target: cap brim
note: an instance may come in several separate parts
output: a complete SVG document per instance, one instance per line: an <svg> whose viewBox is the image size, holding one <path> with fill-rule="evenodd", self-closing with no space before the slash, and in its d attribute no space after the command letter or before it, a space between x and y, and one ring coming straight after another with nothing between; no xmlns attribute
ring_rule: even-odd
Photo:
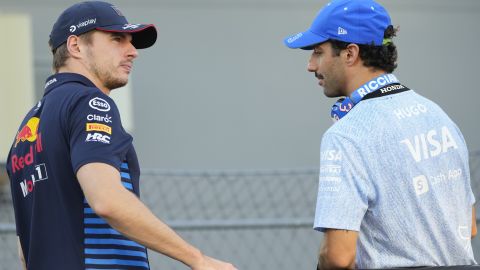
<svg viewBox="0 0 480 270"><path fill-rule="evenodd" d="M292 35L284 39L284 44L288 47L294 49L301 48L299 49L309 50L313 49L314 45L322 43L328 40L328 37L325 37L314 33L309 30L306 31L293 35Z"/></svg>
<svg viewBox="0 0 480 270"><path fill-rule="evenodd" d="M99 27L95 28L98 30L108 32L113 32L130 33L132 36L132 43L136 49L142 49L147 48L151 46L156 42L157 36L157 32L155 26L152 24L145 25L141 24L134 24L135 28L129 27L124 26L126 25L115 25Z"/></svg>

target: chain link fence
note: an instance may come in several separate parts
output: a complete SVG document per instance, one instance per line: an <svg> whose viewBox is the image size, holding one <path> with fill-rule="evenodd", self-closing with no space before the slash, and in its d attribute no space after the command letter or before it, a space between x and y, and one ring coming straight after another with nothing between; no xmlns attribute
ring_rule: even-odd
<svg viewBox="0 0 480 270"><path fill-rule="evenodd" d="M141 198L157 216L168 224L184 238L198 247L206 254L234 263L239 269L314 269L321 235L312 230L318 170L295 170L236 172L172 172L157 170L142 170ZM0 269L19 269L13 213L8 185L3 185L0 195ZM153 252L149 252L151 269L189 269L183 264Z"/></svg>
<svg viewBox="0 0 480 270"><path fill-rule="evenodd" d="M316 263L316 254L318 250L320 235L312 231L314 204L316 193L317 170L297 170L295 171L241 172L222 172L172 173L160 171L148 171L142 173L143 184L142 198L153 210L155 214L164 220L185 238L200 248L207 254L232 262L241 269L313 269ZM188 269L183 266L162 256L151 253L150 257L153 269Z"/></svg>
<svg viewBox="0 0 480 270"><path fill-rule="evenodd" d="M315 269L321 234L312 230L318 175L318 169L304 169L292 170L237 172L173 172L158 170L146 170L142 172L142 200L151 208L154 213L172 227L183 237L209 255L232 262L240 269L258 270L271 269ZM0 191L0 270L9 270L20 269L16 248L14 220L9 189L8 185L2 185ZM180 263L151 251L149 255L152 269L189 269ZM472 184L476 197L480 199L480 150L471 154L470 164ZM473 243L477 259L480 254L480 241L478 236Z"/></svg>

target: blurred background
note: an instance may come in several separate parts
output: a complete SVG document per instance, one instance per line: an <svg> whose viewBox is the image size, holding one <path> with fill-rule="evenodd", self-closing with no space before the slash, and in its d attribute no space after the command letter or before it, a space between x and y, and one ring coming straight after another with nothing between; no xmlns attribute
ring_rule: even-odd
<svg viewBox="0 0 480 270"><path fill-rule="evenodd" d="M331 124L330 107L335 100L326 98L312 75L305 70L310 52L287 49L283 44L284 37L307 29L318 11L327 1L299 0L143 0L131 1L109 1L117 5L131 23L154 23L159 33L156 45L149 49L141 50L128 85L112 94L122 112L122 121L132 134L142 169L142 198L159 217L208 254L234 263L241 269L314 269L322 235L312 230L317 183L320 138ZM470 148L472 184L478 199L480 195L480 155L479 122L480 108L476 103L478 68L480 54L476 52L480 39L480 0L380 0L390 13L394 25L401 28L395 40L399 51L399 66L395 74L407 86L438 103L460 127ZM42 96L45 80L51 73L51 56L47 43L51 27L60 13L76 1L54 0L1 0L0 5L0 55L3 61L0 70L0 163L4 163L16 129L27 111ZM0 173L0 269L20 269L17 261L14 224L8 180ZM187 269L183 265L150 251L151 269ZM474 241L475 258L480 259L480 239Z"/></svg>

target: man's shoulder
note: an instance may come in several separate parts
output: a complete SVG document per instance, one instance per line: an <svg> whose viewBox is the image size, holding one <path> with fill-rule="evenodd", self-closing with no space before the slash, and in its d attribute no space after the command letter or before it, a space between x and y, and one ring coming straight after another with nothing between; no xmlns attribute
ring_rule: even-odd
<svg viewBox="0 0 480 270"><path fill-rule="evenodd" d="M54 89L51 93L52 95L57 96L71 96L80 97L92 95L97 94L101 96L107 96L99 89L95 87L88 86L81 83L74 81L70 81L72 82L65 82L64 84L60 85Z"/></svg>
<svg viewBox="0 0 480 270"><path fill-rule="evenodd" d="M115 103L111 98L96 87L88 86L78 82L73 81L71 82L67 82L60 85L48 93L46 97L54 102L60 103L65 105L69 104L74 106L79 103L102 102L108 104L108 106Z"/></svg>

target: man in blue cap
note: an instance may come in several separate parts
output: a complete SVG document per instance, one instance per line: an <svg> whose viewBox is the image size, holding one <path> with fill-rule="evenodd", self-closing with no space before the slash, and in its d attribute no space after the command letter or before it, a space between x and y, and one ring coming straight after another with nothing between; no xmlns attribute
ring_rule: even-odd
<svg viewBox="0 0 480 270"><path fill-rule="evenodd" d="M343 97L333 105L331 115L336 123L325 132L321 144L319 185L314 225L314 229L325 233L319 257L318 269L343 268L380 268L457 265L470 265L475 263L470 240L476 233L475 212L473 206L475 199L471 191L467 148L460 130L436 104L404 86L392 73L396 67L397 51L392 39L396 34L387 11L379 4L371 0L333 0L320 11L308 30L285 38L285 45L291 48L299 48L312 51L307 70L314 73L327 97Z"/></svg>
<svg viewBox="0 0 480 270"><path fill-rule="evenodd" d="M90 1L75 4L64 11L57 20L52 29L49 42L53 53L53 67L56 73L47 79L44 96L29 112L21 124L8 156L7 170L10 178L16 221L17 233L24 265L28 270L150 269L146 248L152 249L182 262L194 270L234 270L233 266L204 255L196 248L186 242L154 215L149 210L139 199L139 165L130 135L123 129L118 109L109 95L110 91L125 85L138 54L137 50L153 46L158 35L153 25L130 24L118 8L106 2Z"/></svg>

